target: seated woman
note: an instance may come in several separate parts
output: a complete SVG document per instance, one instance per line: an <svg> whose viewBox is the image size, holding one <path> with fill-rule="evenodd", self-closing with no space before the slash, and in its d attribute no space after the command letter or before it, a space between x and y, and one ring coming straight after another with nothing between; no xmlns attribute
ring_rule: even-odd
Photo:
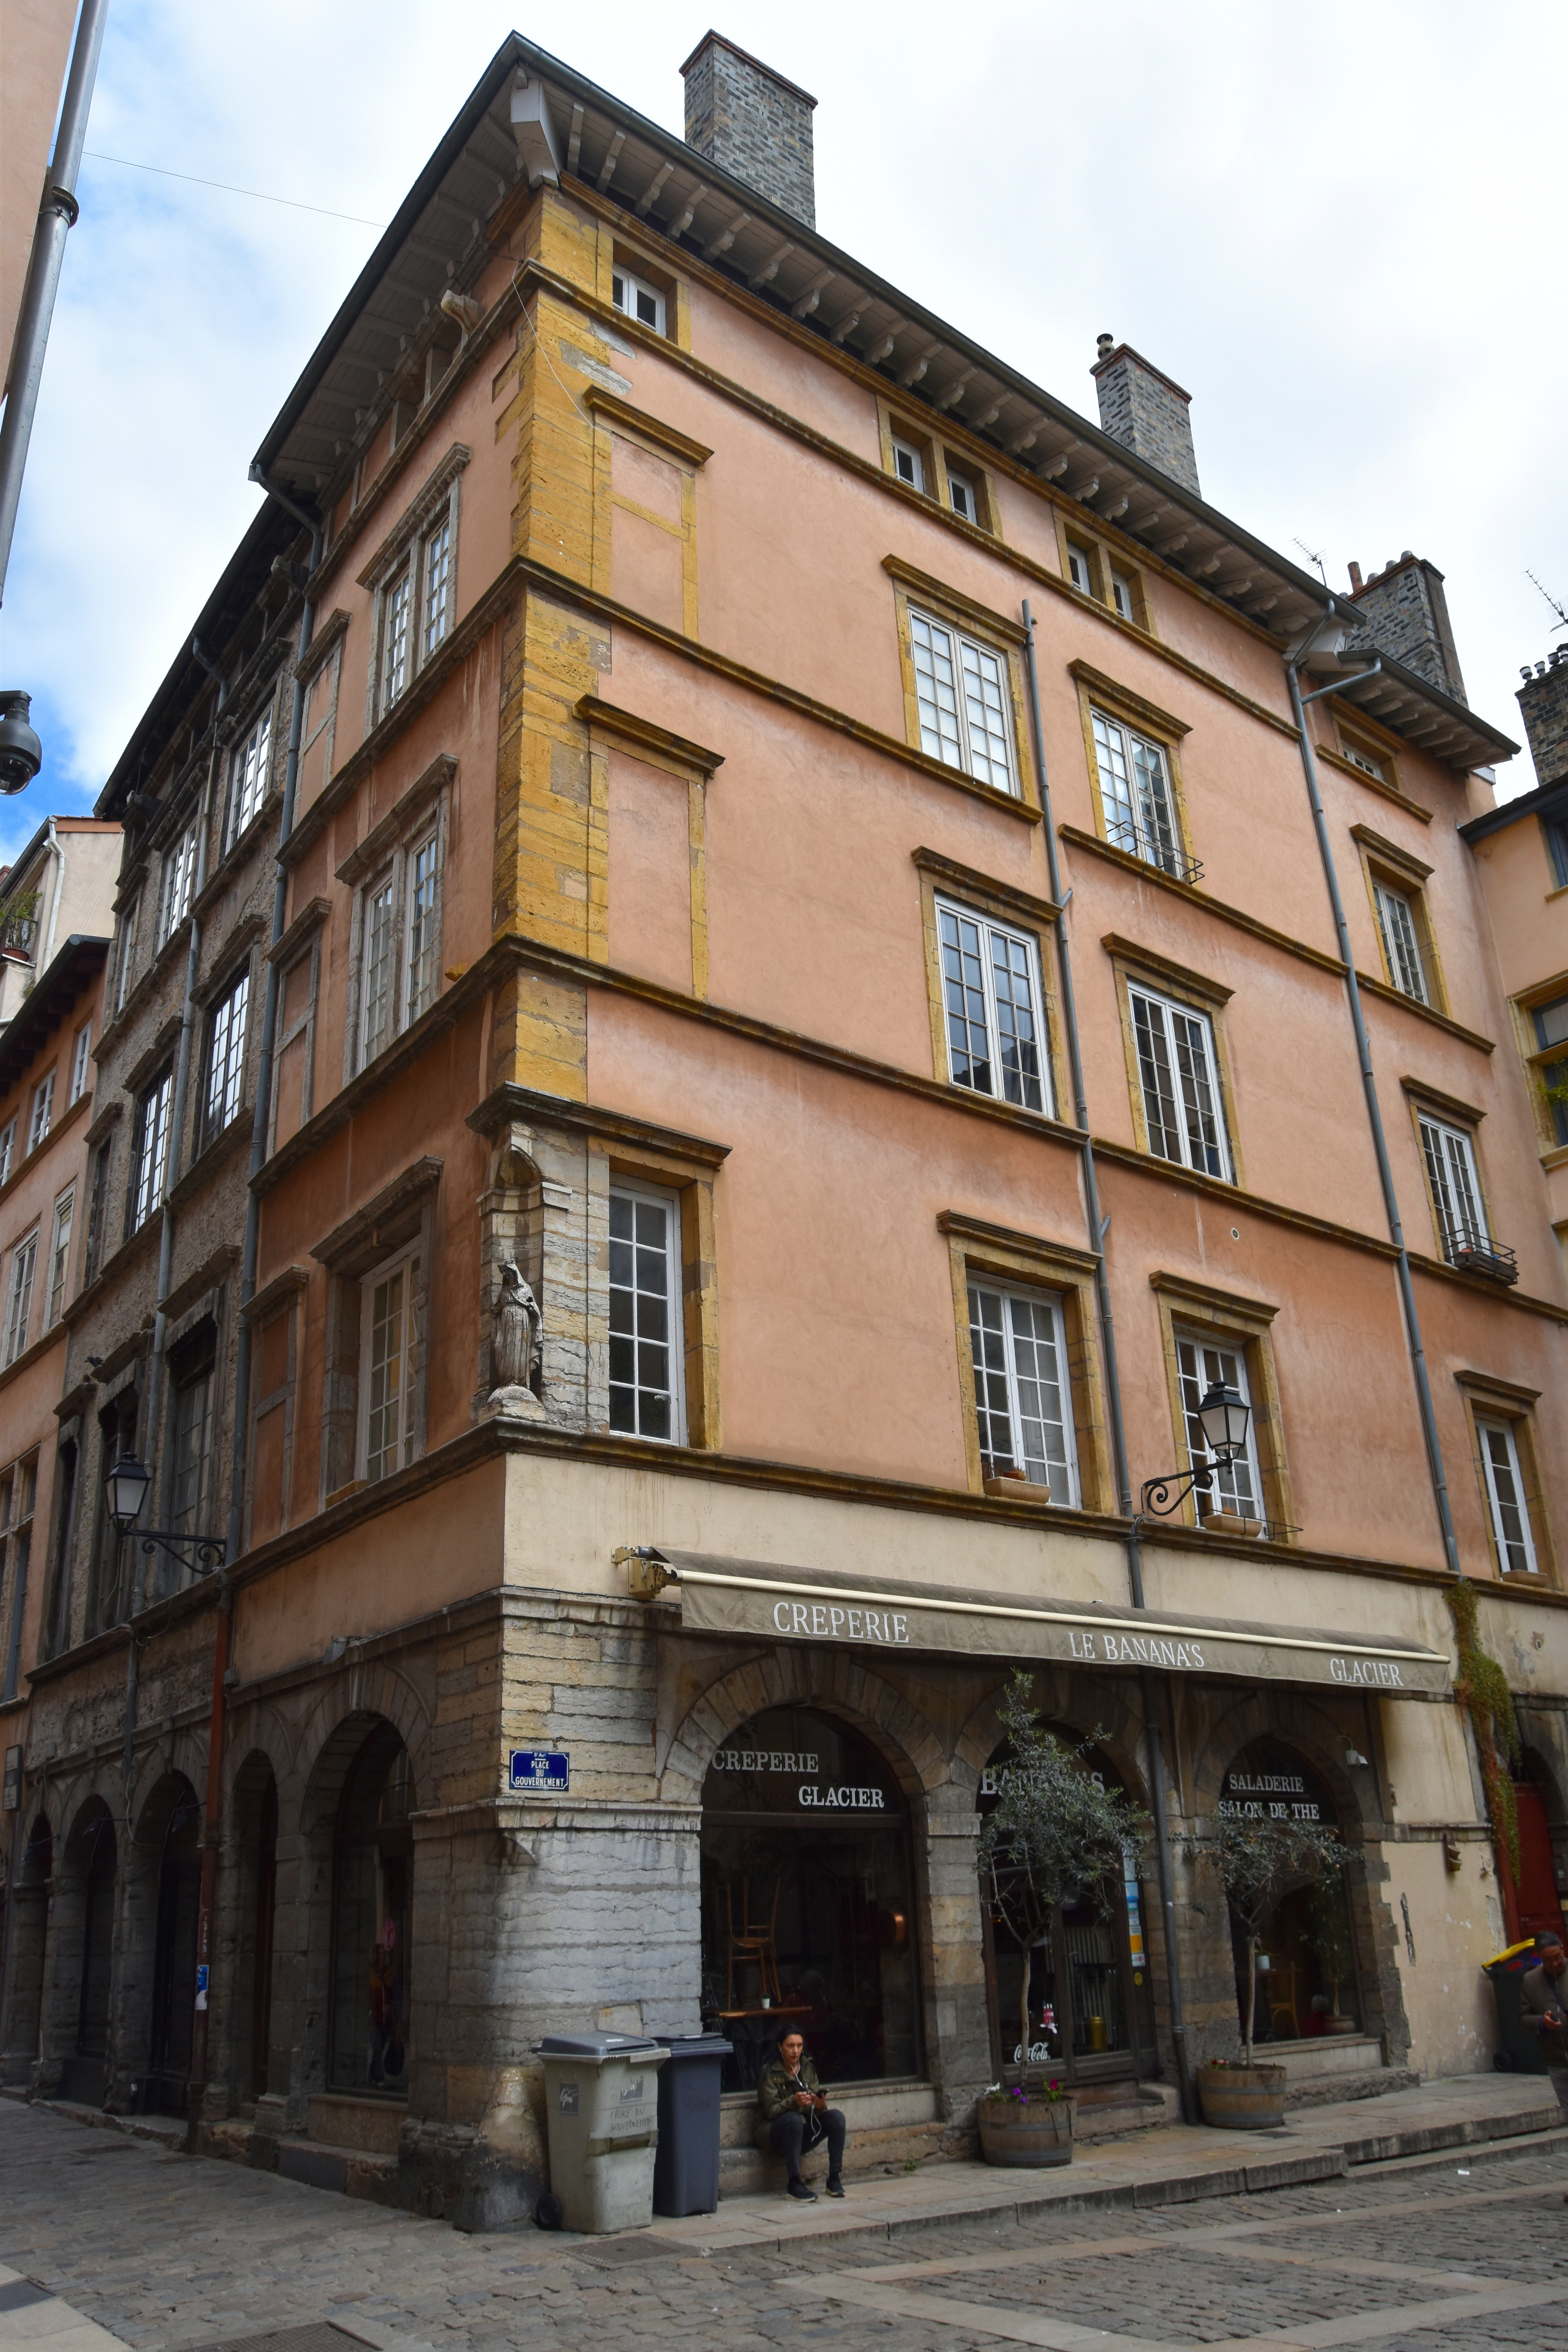
<svg viewBox="0 0 1568 2352"><path fill-rule="evenodd" d="M784 2158L788 2173L786 2195L805 2201L816 2201L816 2194L804 2180L800 2168L802 2157L826 2141L828 2159L827 2194L839 2199L844 2195L841 2171L847 2128L843 2113L828 2108L812 2061L805 2055L804 2036L792 2026L780 2034L775 2056L760 2073L757 2093L757 2142L764 2151Z"/></svg>

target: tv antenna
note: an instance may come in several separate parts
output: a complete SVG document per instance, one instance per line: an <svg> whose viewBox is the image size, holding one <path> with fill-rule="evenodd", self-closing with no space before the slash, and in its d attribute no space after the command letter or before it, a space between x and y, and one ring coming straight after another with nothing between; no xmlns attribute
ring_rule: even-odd
<svg viewBox="0 0 1568 2352"><path fill-rule="evenodd" d="M1557 616L1558 626L1568 630L1568 613L1560 602L1551 594L1532 572L1526 567L1526 575L1538 589Z"/></svg>
<svg viewBox="0 0 1568 2352"><path fill-rule="evenodd" d="M1299 536L1294 538L1294 543L1300 548L1310 562L1317 567L1326 588L1327 583L1323 552L1312 551ZM1568 625L1568 621L1563 625Z"/></svg>

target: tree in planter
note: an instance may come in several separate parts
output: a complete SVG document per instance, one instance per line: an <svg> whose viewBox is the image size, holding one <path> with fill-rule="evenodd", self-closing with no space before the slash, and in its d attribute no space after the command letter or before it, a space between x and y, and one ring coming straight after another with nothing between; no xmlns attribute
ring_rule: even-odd
<svg viewBox="0 0 1568 2352"><path fill-rule="evenodd" d="M1314 1887L1343 1864L1346 1852L1336 1830L1327 1825L1265 1817L1232 1816L1221 1818L1208 1835L1184 1840L1184 1850L1211 1869L1219 1879L1232 1911L1247 1930L1247 1989L1244 2042L1246 2065L1253 2065L1256 2002L1257 1958L1264 1918L1290 1884L1305 1879Z"/></svg>
<svg viewBox="0 0 1568 2352"><path fill-rule="evenodd" d="M1142 1845L1149 1829L1148 1816L1120 1790L1107 1790L1091 1777L1084 1760L1092 1740L1073 1750L1040 1727L1030 1675L1016 1669L997 1717L1008 1737L1010 1753L996 1805L984 1822L977 1843L976 1867L993 1917L1020 1948L1020 2074L1028 2063L1032 1950L1051 1926L1053 1913L1070 1897L1087 1894L1104 1916L1110 1910L1109 1890L1121 1872L1127 1848Z"/></svg>

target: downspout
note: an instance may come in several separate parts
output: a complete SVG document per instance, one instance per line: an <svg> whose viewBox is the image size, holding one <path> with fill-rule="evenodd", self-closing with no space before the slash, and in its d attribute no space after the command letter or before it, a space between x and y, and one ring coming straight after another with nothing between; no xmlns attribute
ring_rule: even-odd
<svg viewBox="0 0 1568 2352"><path fill-rule="evenodd" d="M1110 1219L1101 1216L1072 978L1068 936L1044 746L1032 611L1026 599L1022 606L1032 740L1041 801L1051 901L1059 910L1055 928L1064 1034L1068 1050L1075 1125L1078 1129L1089 1244L1094 1259L1097 1309L1100 1328L1114 1465L1121 1512L1129 1520L1128 1565L1132 1606L1146 1607L1137 1519L1134 1514L1110 1286L1102 1244ZM1151 1669L1141 1670L1172 2039L1183 2120L1194 2121L1185 2049L1184 2015L1176 1937L1175 1905L1157 1687Z"/></svg>
<svg viewBox="0 0 1568 2352"><path fill-rule="evenodd" d="M1342 688L1349 677L1303 698L1299 669L1325 625L1341 608L1331 596L1325 614L1285 656L1285 669L1319 851L1335 926L1369 1120L1390 1235L1396 1251L1396 1275L1433 1494L1447 1565L1456 1578L1462 1575L1408 1255L1387 1148L1352 944L1320 790L1315 757L1305 716L1305 703ZM1374 661L1356 675L1368 675L1380 665Z"/></svg>

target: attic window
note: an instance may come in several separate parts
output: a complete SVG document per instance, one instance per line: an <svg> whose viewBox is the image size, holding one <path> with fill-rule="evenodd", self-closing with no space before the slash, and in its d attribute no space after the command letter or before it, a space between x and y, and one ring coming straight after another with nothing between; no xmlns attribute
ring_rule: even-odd
<svg viewBox="0 0 1568 2352"><path fill-rule="evenodd" d="M613 276L613 297L615 307L629 318L661 335L665 333L665 297L651 286L623 268L616 268Z"/></svg>
<svg viewBox="0 0 1568 2352"><path fill-rule="evenodd" d="M1385 783L1389 781L1386 764L1351 738L1341 736L1342 756L1352 764L1378 782Z"/></svg>

